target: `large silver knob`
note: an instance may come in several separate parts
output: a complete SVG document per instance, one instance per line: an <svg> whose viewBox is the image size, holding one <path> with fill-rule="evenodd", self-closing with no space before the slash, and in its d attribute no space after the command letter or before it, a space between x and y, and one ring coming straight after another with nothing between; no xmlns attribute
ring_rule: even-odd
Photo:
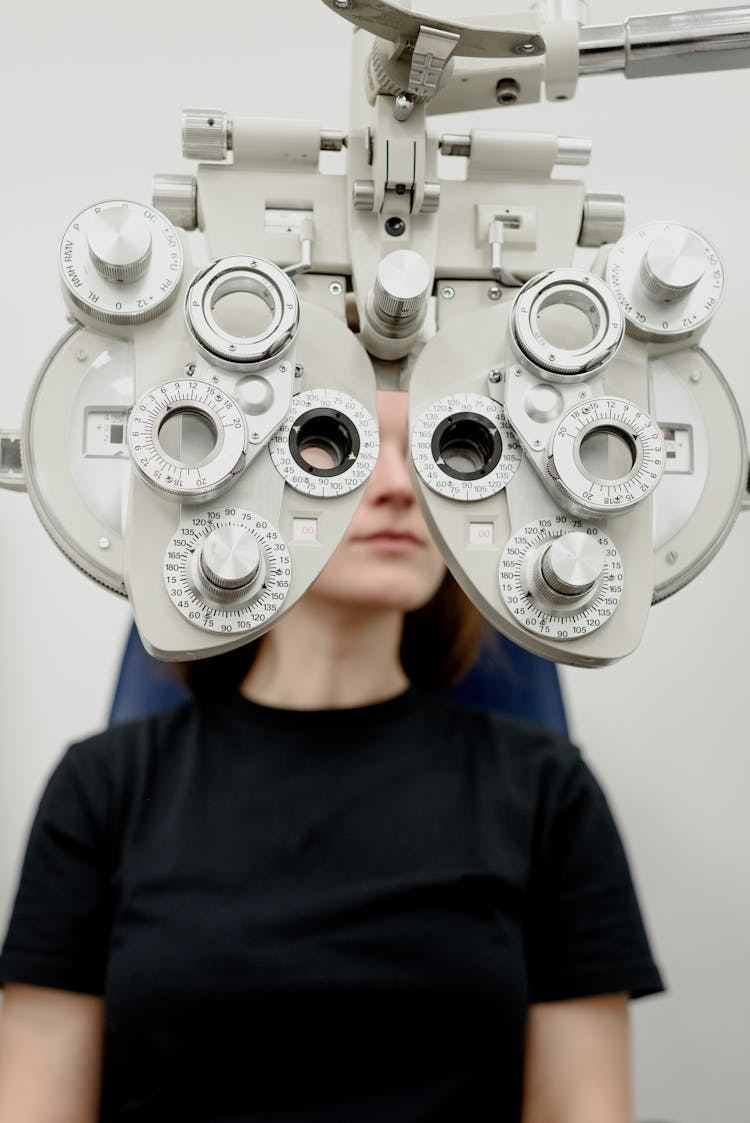
<svg viewBox="0 0 750 1123"><path fill-rule="evenodd" d="M389 254L379 263L372 295L373 310L386 324L403 328L413 328L421 317L425 308L431 285L431 274L429 266L421 255L412 250L399 250Z"/></svg>
<svg viewBox="0 0 750 1123"><path fill-rule="evenodd" d="M237 525L225 525L217 528L208 535L201 547L198 570L200 578L206 592L215 598L227 599L245 593L259 576L263 566L262 552L259 543L252 533Z"/></svg>
<svg viewBox="0 0 750 1123"><path fill-rule="evenodd" d="M640 280L648 292L657 300L667 302L676 300L689 294L703 278L707 268L707 261L705 243L694 231L684 227L665 231L650 243L641 261Z"/></svg>
<svg viewBox="0 0 750 1123"><path fill-rule="evenodd" d="M128 283L134 282L144 275L150 262L152 251L152 235L141 216L132 209L121 207L112 207L102 210L92 218L87 234L87 244L90 257L98 273L107 280Z"/></svg>
<svg viewBox="0 0 750 1123"><path fill-rule="evenodd" d="M594 589L601 577L604 569L604 557L601 547L593 536L579 531L575 531L556 537L537 559L535 564L536 576L542 580L537 582L537 590L543 590L542 599L550 605L559 605L584 596Z"/></svg>

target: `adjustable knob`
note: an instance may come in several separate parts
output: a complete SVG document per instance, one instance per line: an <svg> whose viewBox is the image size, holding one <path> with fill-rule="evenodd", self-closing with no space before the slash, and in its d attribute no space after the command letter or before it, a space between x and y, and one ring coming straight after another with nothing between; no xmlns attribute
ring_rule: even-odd
<svg viewBox="0 0 750 1123"><path fill-rule="evenodd" d="M210 533L201 547L198 569L200 578L205 591L212 597L223 600L241 596L253 585L263 568L262 553L259 542L250 532L236 525L223 525Z"/></svg>
<svg viewBox="0 0 750 1123"><path fill-rule="evenodd" d="M641 261L640 280L646 289L656 300L670 302L688 295L700 282L707 270L706 244L691 229L677 228L663 233L650 243Z"/></svg>
<svg viewBox="0 0 750 1123"><path fill-rule="evenodd" d="M111 207L101 211L92 218L87 235L87 244L90 257L98 273L107 280L128 283L134 282L144 275L151 259L152 249L152 235L142 218L135 210L122 207Z"/></svg>
<svg viewBox="0 0 750 1123"><path fill-rule="evenodd" d="M418 253L408 250L400 250L389 254L379 263L372 296L373 310L388 325L409 328L414 327L424 311L431 283L430 269L424 258Z"/></svg>
<svg viewBox="0 0 750 1123"><path fill-rule="evenodd" d="M601 547L593 536L579 531L574 531L555 538L535 559L532 585L535 596L548 607L556 607L584 597L594 589L601 578L604 568L604 558Z"/></svg>
<svg viewBox="0 0 750 1123"><path fill-rule="evenodd" d="M232 145L231 123L226 112L222 110L202 109L187 109L183 111L182 142L183 156L190 159L217 161L224 161Z"/></svg>

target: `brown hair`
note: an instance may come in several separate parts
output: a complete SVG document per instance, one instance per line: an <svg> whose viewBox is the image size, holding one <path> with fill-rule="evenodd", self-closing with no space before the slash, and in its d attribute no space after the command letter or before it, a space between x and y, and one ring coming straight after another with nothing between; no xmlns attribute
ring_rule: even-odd
<svg viewBox="0 0 750 1123"><path fill-rule="evenodd" d="M423 607L405 615L400 654L402 666L412 684L425 689L439 689L448 687L458 682L476 661L483 643L490 629L450 573L448 571L433 598ZM176 669L182 683L198 698L213 694L237 689L251 667L258 650L258 639L226 653L209 658L177 664Z"/></svg>

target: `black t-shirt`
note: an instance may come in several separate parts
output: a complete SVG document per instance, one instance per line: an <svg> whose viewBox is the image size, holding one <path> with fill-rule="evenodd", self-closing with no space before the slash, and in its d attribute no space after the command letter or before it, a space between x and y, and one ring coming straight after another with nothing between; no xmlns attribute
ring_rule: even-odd
<svg viewBox="0 0 750 1123"><path fill-rule="evenodd" d="M237 694L210 705L194 705L108 731L72 747L52 775L35 819L0 967L0 979L104 995L108 1012L102 1120L201 1123L438 1123L518 1123L525 1021L529 1003L627 991L636 996L660 990L619 836L600 788L572 745L540 729L412 690L392 700L351 710L300 712L263 708Z"/></svg>

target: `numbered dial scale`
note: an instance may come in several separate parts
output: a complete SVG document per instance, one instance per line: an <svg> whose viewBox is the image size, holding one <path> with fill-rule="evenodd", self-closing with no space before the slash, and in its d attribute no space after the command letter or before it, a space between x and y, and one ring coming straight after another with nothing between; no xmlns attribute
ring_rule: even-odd
<svg viewBox="0 0 750 1123"><path fill-rule="evenodd" d="M64 233L60 247L59 262L64 292L75 309L103 322L113 324L139 324L154 318L170 304L178 290L183 268L183 253L177 232L162 213L138 203L124 200L113 200L92 205L77 215Z"/></svg>
<svg viewBox="0 0 750 1123"><path fill-rule="evenodd" d="M521 449L514 432L506 420L502 406L492 399L478 394L453 394L433 402L418 418L412 431L411 450L416 470L430 489L453 500L476 501L497 493L505 488L517 470L521 460Z"/></svg>
<svg viewBox="0 0 750 1123"><path fill-rule="evenodd" d="M524 629L554 639L570 640L587 635L605 624L619 604L623 587L623 566L617 549L607 535L590 523L562 515L551 519L542 519L525 526L510 539L501 558L498 575L500 591L507 608Z"/></svg>
<svg viewBox="0 0 750 1123"><path fill-rule="evenodd" d="M675 223L656 222L641 227L620 241L609 256L605 276L625 315L628 335L644 341L685 341L704 328L719 305L724 289L724 275L721 261L711 244L694 230Z"/></svg>
<svg viewBox="0 0 750 1123"><path fill-rule="evenodd" d="M262 629L284 604L291 584L292 564L287 546L277 529L255 513L240 508L226 507L221 510L194 516L174 533L165 553L163 574L166 588L174 606L193 625L203 630L226 634L253 633Z"/></svg>
<svg viewBox="0 0 750 1123"><path fill-rule="evenodd" d="M588 517L602 515L614 515L630 509L649 495L659 482L664 471L666 455L662 434L656 422L631 401L617 397L596 397L576 406L563 417L551 438L548 450L547 470L560 493L563 504L575 513Z"/></svg>
<svg viewBox="0 0 750 1123"><path fill-rule="evenodd" d="M242 412L232 397L210 384L198 379L178 379L157 386L142 396L133 408L128 429L128 442L133 464L146 483L159 492L186 501L200 502L212 498L229 485L245 465L246 427ZM165 448L164 435L169 424L182 421L197 423L210 438L210 448L204 449L194 464L184 445L179 454Z"/></svg>
<svg viewBox="0 0 750 1123"><path fill-rule="evenodd" d="M291 487L304 494L327 498L348 493L360 487L370 476L378 456L379 440L377 425L371 414L356 399L341 391L326 389L302 392L295 396L284 421L272 438L269 447L273 462L278 472Z"/></svg>

